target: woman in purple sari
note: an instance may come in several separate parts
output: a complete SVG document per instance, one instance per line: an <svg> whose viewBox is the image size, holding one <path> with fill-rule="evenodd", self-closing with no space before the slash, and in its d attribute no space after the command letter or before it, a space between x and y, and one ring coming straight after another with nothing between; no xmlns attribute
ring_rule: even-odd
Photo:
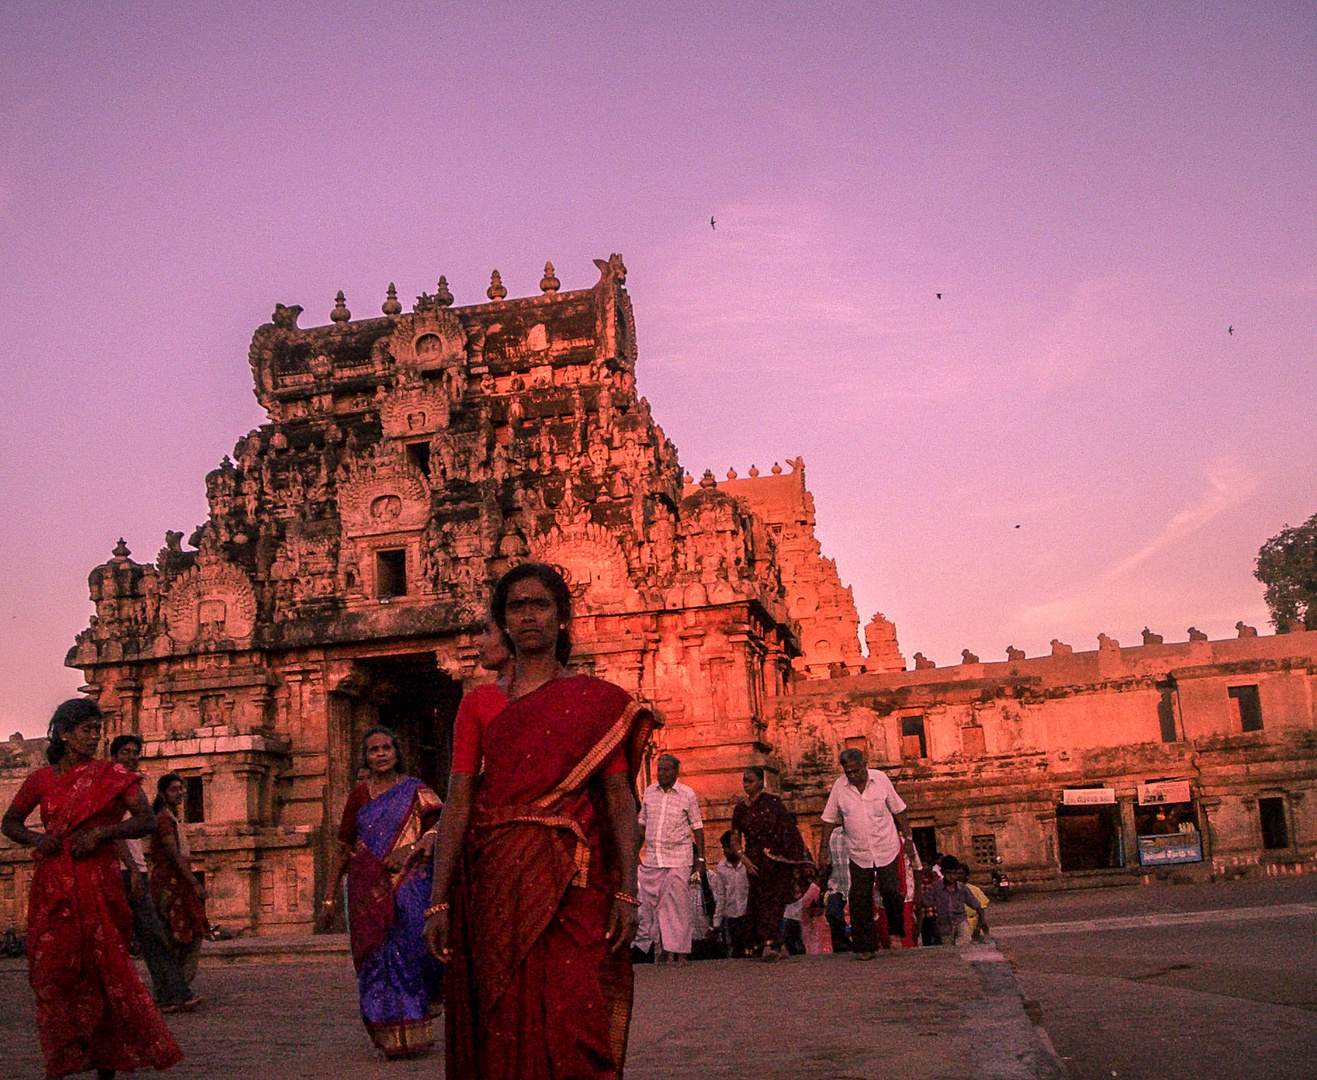
<svg viewBox="0 0 1317 1080"><path fill-rule="evenodd" d="M436 827L442 804L433 791L422 782L404 775L400 748L389 728L372 727L363 738L362 754L368 775L348 796L339 832L340 856L325 907L331 913L343 873L347 873L350 943L358 977L362 1020L374 1044L389 1058L422 1054L432 1046L431 1004L442 1001L442 967L427 954L421 935L432 882L431 859Z"/></svg>

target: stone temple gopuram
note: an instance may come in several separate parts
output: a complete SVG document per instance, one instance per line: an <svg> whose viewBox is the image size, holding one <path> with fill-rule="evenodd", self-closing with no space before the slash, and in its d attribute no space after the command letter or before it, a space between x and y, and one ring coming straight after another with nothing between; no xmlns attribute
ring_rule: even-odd
<svg viewBox="0 0 1317 1080"><path fill-rule="evenodd" d="M1166 644L1149 630L1133 649L1100 634L1098 650L1078 653L1059 641L1048 656L982 663L966 649L958 665L939 669L919 654L908 672L891 622L877 615L863 631L850 592L819 548L803 462L692 481L636 388L636 331L621 257L611 256L593 289L564 293L547 265L539 296L509 300L496 271L483 304L456 308L444 278L405 314L391 285L380 317L353 321L340 292L328 326L300 328L301 308L278 305L249 348L256 395L269 417L205 478L210 516L189 538L170 532L154 563L138 563L123 543L88 579L95 613L68 656L110 717L108 734L140 733L149 783L170 768L186 777L192 857L207 881L211 921L251 933L310 932L363 730L384 722L402 735L410 772L445 790L454 713L465 688L482 679L475 645L494 580L515 562L534 558L563 568L576 599L574 666L619 683L654 709L662 724L653 746L683 758L683 778L700 794L713 840L729 820L745 764L764 764L812 842L840 748L863 747L907 799L921 852L948 851L970 860L980 881L1000 857L1016 882L1053 888L1139 874L1221 874L1311 869L1317 849L1317 632L1262 636L1241 624L1239 639ZM22 924L30 856L0 841L0 925ZM8 795L39 757L35 744L0 745L0 796Z"/></svg>
<svg viewBox="0 0 1317 1080"><path fill-rule="evenodd" d="M299 328L300 307L280 307L254 335L249 357L258 398L270 417L206 478L210 517L188 540L171 532L154 565L135 562L123 544L89 579L96 613L69 656L111 716L111 732L138 731L147 741L147 768L185 774L215 922L309 925L336 820L357 771L357 746L364 728L381 721L402 733L411 770L444 791L453 718L464 687L480 676L473 641L483 621L493 580L519 560L547 561L565 570L577 601L575 665L620 684L656 709L664 724L663 745L690 760L686 772L710 798L732 799L744 763L771 763L762 736L768 704L802 662L798 624L789 615L780 572L779 547L809 582L811 641L822 643L810 663L859 661L855 608L830 562L820 559L801 465L763 477L769 521L712 482L686 484L675 451L636 392L634 322L621 257L611 257L593 289L564 293L547 266L540 296L509 301L496 274L485 304L455 309L445 281L405 314L391 291L382 317L353 321L341 298L326 327Z"/></svg>

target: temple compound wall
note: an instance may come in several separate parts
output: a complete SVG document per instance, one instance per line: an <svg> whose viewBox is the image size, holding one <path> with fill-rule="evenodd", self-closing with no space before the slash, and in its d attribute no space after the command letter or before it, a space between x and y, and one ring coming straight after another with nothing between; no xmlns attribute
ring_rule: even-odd
<svg viewBox="0 0 1317 1080"><path fill-rule="evenodd" d="M539 296L509 300L496 271L482 304L456 307L444 279L405 314L391 285L380 317L354 320L341 293L324 327L300 328L301 308L279 306L253 336L249 356L257 397L268 415L205 480L210 514L190 536L170 531L153 562L138 562L123 542L88 577L95 613L67 657L109 716L107 735L141 734L148 788L168 769L184 776L193 861L207 881L211 921L250 933L310 932L364 729L381 722L400 732L410 772L445 790L456 706L467 688L490 677L476 666L476 643L494 581L510 566L530 558L560 566L575 596L575 667L619 683L654 710L662 725L650 750L677 753L715 838L729 820L745 765L762 764L812 837L842 746L861 746L892 775L911 806L921 845L977 859L981 871L999 854L1014 877L1046 887L1147 871L1223 873L1311 864L1317 845L1317 738L1312 705L1317 632L1121 649L1105 637L1100 650L988 663L936 669L918 653L909 672L892 622L879 614L861 631L853 597L817 543L803 460L744 476L690 478L635 387L636 333L622 259L612 255L594 288L564 293L547 265ZM23 923L31 864L28 853L0 840L0 926ZM0 745L0 798L8 799L40 757L40 740ZM1178 864L1197 839L1203 862Z"/></svg>
<svg viewBox="0 0 1317 1080"><path fill-rule="evenodd" d="M1057 641L1050 656L982 663L972 656L962 665L796 683L775 705L766 735L798 814L815 829L839 750L855 745L889 773L908 806L921 850L955 853L985 879L997 860L1015 882L1040 887L1061 887L1144 878L1202 879L1317 869L1317 680L1317 631L1255 637L1246 626L1240 638L1213 642L1194 631L1185 643L1154 643L1128 648L1101 634L1098 650L1078 653Z"/></svg>

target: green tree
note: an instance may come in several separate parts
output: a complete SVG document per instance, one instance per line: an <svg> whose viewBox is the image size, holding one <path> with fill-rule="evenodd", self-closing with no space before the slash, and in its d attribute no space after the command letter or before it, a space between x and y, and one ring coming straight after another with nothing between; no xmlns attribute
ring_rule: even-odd
<svg viewBox="0 0 1317 1080"><path fill-rule="evenodd" d="M1278 632L1285 633L1296 623L1308 630L1317 629L1317 514L1299 527L1287 526L1277 535L1266 541L1259 550L1254 576L1265 585L1264 599L1271 613L1271 620Z"/></svg>

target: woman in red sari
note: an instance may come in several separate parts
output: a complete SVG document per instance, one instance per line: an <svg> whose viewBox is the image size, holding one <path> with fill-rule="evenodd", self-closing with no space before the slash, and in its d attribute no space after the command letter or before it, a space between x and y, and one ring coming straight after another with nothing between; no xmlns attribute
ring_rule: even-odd
<svg viewBox="0 0 1317 1080"><path fill-rule="evenodd" d="M152 808L156 816L156 827L151 840L150 891L185 981L190 988L196 976L201 947L209 926L205 909L206 891L192 871L189 845L180 820L186 792L185 782L179 774L171 772L159 778Z"/></svg>
<svg viewBox="0 0 1317 1080"><path fill-rule="evenodd" d="M101 1080L115 1077L116 1071L152 1067L163 1070L181 1059L181 1054L127 952L133 919L120 878L115 840L144 837L155 823L136 775L118 764L95 759L104 720L97 704L81 697L59 705L50 723L47 757L52 764L29 775L0 822L0 832L10 840L35 849L36 864L29 901L28 942L29 981L36 995L36 1017L48 1078L95 1068ZM26 819L40 806L44 833L26 828Z"/></svg>
<svg viewBox="0 0 1317 1080"><path fill-rule="evenodd" d="M616 1080L622 1076L632 1003L632 977L629 948L637 927L637 808L633 791L640 760L654 721L620 686L568 672L570 592L558 571L532 562L508 571L495 588L491 614L515 646L515 663L497 682L477 688L464 698L455 724L452 775L436 848L432 903L427 912L426 941L433 955L446 962L446 1076L451 1080Z"/></svg>

